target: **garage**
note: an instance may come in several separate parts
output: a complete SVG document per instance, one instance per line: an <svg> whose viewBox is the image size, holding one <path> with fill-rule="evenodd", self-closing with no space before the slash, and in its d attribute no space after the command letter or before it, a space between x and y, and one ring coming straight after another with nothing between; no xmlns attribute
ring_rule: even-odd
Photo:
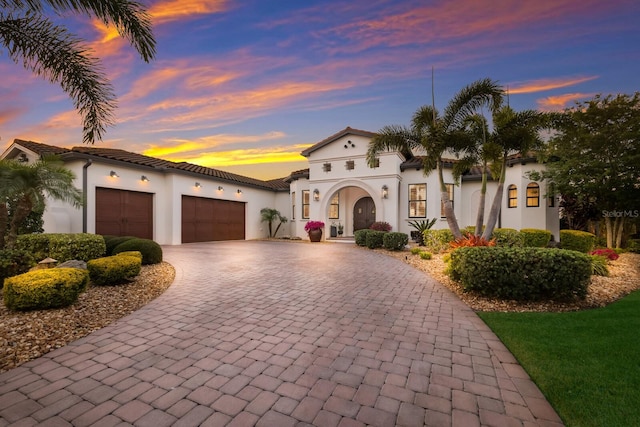
<svg viewBox="0 0 640 427"><path fill-rule="evenodd" d="M182 195L182 243L230 240L245 240L245 202L240 202Z"/></svg>
<svg viewBox="0 0 640 427"><path fill-rule="evenodd" d="M96 192L96 234L122 236L132 236L149 239L153 239L153 194L149 193L97 187Z"/></svg>

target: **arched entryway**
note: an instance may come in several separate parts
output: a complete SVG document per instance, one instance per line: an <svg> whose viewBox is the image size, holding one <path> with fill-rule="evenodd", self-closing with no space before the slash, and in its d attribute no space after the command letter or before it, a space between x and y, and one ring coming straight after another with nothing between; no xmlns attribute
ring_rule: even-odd
<svg viewBox="0 0 640 427"><path fill-rule="evenodd" d="M367 229L375 222L376 218L376 210L374 200L370 197L363 197L358 200L355 204L353 213L354 225L354 232L361 229Z"/></svg>

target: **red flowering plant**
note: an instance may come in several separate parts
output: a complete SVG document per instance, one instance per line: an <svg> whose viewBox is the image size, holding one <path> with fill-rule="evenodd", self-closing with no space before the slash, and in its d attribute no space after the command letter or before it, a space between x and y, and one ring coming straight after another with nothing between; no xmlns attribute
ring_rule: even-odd
<svg viewBox="0 0 640 427"><path fill-rule="evenodd" d="M602 256L611 261L616 260L620 257L619 256L615 250L608 248L604 248L600 249L597 249L591 252L590 251L590 255Z"/></svg>
<svg viewBox="0 0 640 427"><path fill-rule="evenodd" d="M304 230L308 233L312 230L316 230L324 228L325 226L324 222L320 221L308 221L305 225Z"/></svg>

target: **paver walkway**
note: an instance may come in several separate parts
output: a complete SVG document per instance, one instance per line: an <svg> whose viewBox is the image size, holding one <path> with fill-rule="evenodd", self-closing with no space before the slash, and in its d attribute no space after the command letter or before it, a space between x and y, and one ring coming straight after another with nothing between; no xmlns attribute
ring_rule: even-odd
<svg viewBox="0 0 640 427"><path fill-rule="evenodd" d="M137 312L82 339L0 375L0 425L87 426L307 426L560 426L561 420L510 353L478 317L452 293L421 272L393 258L344 244L242 241L164 247L165 259L176 267L176 281L166 293Z"/></svg>

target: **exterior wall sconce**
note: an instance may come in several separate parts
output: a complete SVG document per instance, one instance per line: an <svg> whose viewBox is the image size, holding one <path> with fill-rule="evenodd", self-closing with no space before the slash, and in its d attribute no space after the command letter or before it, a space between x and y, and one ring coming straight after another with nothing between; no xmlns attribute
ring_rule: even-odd
<svg viewBox="0 0 640 427"><path fill-rule="evenodd" d="M381 191L382 189L382 197L383 199L387 199L388 197L388 189L387 185L383 185Z"/></svg>
<svg viewBox="0 0 640 427"><path fill-rule="evenodd" d="M110 177L117 178L119 178L119 176L116 172L112 170L111 172L110 170Z"/></svg>
<svg viewBox="0 0 640 427"><path fill-rule="evenodd" d="M144 182L149 182L148 176L147 178L145 175L142 175L141 177L141 181Z"/></svg>
<svg viewBox="0 0 640 427"><path fill-rule="evenodd" d="M240 189L238 189L237 192L238 195L241 195L242 194L242 190Z"/></svg>
<svg viewBox="0 0 640 427"><path fill-rule="evenodd" d="M313 194L314 201L319 201L320 199L320 194L318 189L314 189Z"/></svg>
<svg viewBox="0 0 640 427"><path fill-rule="evenodd" d="M195 182L195 187L197 188L201 188L202 186L199 182Z"/></svg>
<svg viewBox="0 0 640 427"><path fill-rule="evenodd" d="M218 186L217 190L218 188L218 191L223 191L223 187L222 186Z"/></svg>

